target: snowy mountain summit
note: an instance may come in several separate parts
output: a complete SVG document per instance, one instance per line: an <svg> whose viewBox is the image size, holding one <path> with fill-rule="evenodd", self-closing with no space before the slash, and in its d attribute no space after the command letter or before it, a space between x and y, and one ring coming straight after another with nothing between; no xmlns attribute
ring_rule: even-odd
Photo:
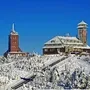
<svg viewBox="0 0 90 90"><path fill-rule="evenodd" d="M88 55L79 55L71 54L67 55L63 54L45 55L39 55L35 54L32 56L24 57L8 56L7 59L4 57L0 57L0 90L33 90L50 89L48 90L53 89L59 90L62 89L90 89L90 69L89 71L90 65L90 56Z"/></svg>

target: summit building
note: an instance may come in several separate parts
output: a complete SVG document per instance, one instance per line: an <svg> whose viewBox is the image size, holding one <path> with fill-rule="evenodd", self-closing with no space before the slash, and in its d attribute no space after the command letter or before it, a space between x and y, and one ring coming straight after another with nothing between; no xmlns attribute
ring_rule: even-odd
<svg viewBox="0 0 90 90"><path fill-rule="evenodd" d="M72 37L68 34L65 36L57 36L48 41L44 44L43 50L43 54L57 54L61 52L69 52L73 53L78 52L85 52L90 53L90 48L87 43L87 28L88 24L83 21L81 21L78 25L77 27L78 31L78 37Z"/></svg>

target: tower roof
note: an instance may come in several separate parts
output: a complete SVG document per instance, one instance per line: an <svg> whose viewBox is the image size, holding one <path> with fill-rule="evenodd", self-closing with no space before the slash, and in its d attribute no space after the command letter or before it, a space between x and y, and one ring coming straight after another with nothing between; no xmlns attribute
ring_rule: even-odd
<svg viewBox="0 0 90 90"><path fill-rule="evenodd" d="M89 24L85 23L83 20L77 25L87 25Z"/></svg>
<svg viewBox="0 0 90 90"><path fill-rule="evenodd" d="M14 27L14 22L12 25L12 32L15 32Z"/></svg>
<svg viewBox="0 0 90 90"><path fill-rule="evenodd" d="M14 22L12 25L12 29L10 34L13 35L17 35L19 34L15 31L14 26Z"/></svg>

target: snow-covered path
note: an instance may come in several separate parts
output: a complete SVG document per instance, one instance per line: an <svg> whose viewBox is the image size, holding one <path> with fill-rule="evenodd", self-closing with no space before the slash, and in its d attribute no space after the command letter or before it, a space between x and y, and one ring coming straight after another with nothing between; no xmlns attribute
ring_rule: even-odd
<svg viewBox="0 0 90 90"><path fill-rule="evenodd" d="M59 67L59 71L65 70L66 69L70 70L71 74L76 68L81 68L83 71L84 69L87 74L90 73L90 63L86 61L86 57L80 57L80 58L77 56L72 56L60 62L51 68L58 67ZM89 59L89 61L90 61L90 60Z"/></svg>

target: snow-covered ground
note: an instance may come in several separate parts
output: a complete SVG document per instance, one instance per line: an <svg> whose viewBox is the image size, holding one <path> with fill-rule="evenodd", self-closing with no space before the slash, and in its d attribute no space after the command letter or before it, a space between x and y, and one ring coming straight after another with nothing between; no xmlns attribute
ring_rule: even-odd
<svg viewBox="0 0 90 90"><path fill-rule="evenodd" d="M21 86L16 89L17 90L28 90L49 89L60 89L73 88L71 89L80 88L85 88L83 89L89 88L89 83L90 83L89 79L90 69L90 56L77 56L73 54L66 56L63 54L58 54L56 55L47 55L39 56L41 55L36 55L32 57L8 57L7 59L3 57L0 57L0 90L10 90L12 86L13 87L15 88L15 85L17 85L23 82ZM27 79L30 79L31 75L30 77L31 73L33 77L34 74L35 76L31 82L31 80L26 83L24 83L24 81L27 81ZM24 78L25 80L24 80L20 78ZM73 73L75 73L74 75L73 77ZM84 78L84 82L83 80ZM77 72L79 73L76 73Z"/></svg>

